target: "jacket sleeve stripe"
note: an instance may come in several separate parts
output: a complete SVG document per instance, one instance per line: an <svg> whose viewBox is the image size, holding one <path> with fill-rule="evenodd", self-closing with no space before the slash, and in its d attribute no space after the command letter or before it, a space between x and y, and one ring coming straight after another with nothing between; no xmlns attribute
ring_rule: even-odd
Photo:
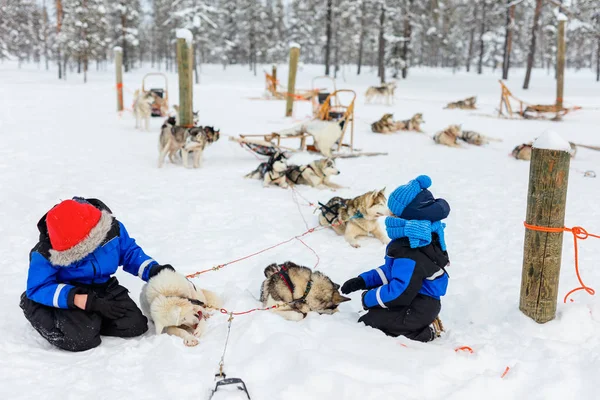
<svg viewBox="0 0 600 400"><path fill-rule="evenodd" d="M440 276L442 276L445 272L443 269L439 269L439 270L430 276L425 279L430 280L434 280Z"/></svg>
<svg viewBox="0 0 600 400"><path fill-rule="evenodd" d="M60 308L59 304L59 300L60 294L63 289L66 285L67 284L61 283L59 284L58 284L54 293L53 300L53 306L57 308Z"/></svg>
<svg viewBox="0 0 600 400"><path fill-rule="evenodd" d="M145 270L149 265L151 263L155 262L155 260L151 259L148 259L141 264L138 271L138 275L141 279L143 275Z"/></svg>
<svg viewBox="0 0 600 400"><path fill-rule="evenodd" d="M388 308L383 302L380 295L381 289L383 287L379 286L381 287L377 288L376 293L375 293L378 304L383 308Z"/></svg>
<svg viewBox="0 0 600 400"><path fill-rule="evenodd" d="M378 274L381 280L382 280L382 284L385 285L389 283L388 280L385 275L382 269L380 268L376 268L375 270Z"/></svg>

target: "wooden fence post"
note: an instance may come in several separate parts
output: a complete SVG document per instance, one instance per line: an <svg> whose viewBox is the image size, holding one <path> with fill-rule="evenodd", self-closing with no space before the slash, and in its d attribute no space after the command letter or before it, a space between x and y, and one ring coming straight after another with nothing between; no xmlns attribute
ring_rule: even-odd
<svg viewBox="0 0 600 400"><path fill-rule="evenodd" d="M565 28L566 20L562 18L559 18L558 27L558 35L557 52L557 80L556 104L557 112L558 114L563 107L564 79L565 61Z"/></svg>
<svg viewBox="0 0 600 400"><path fill-rule="evenodd" d="M117 46L118 47L114 47L115 64L116 76L117 102L117 111L119 112L123 111L123 94L122 71L122 48Z"/></svg>
<svg viewBox="0 0 600 400"><path fill-rule="evenodd" d="M526 223L535 226L557 228L564 228L564 221L570 161L570 144L555 133L548 132L536 140L533 146L530 168L526 218ZM520 300L520 310L538 323L544 323L554 319L556 312L561 261L563 232L545 232L526 229L525 233Z"/></svg>
<svg viewBox="0 0 600 400"><path fill-rule="evenodd" d="M193 47L192 43L193 37L191 32L186 29L179 29L177 32L177 59L179 82L179 123L181 126L190 127L194 125L193 108Z"/></svg>
<svg viewBox="0 0 600 400"><path fill-rule="evenodd" d="M277 67L276 65L272 65L272 76L274 81L277 82Z"/></svg>
<svg viewBox="0 0 600 400"><path fill-rule="evenodd" d="M296 43L291 43L290 46L289 72L288 81L288 87L286 95L286 117L291 117L293 110L293 105L295 94L295 85L297 69L300 51L300 45Z"/></svg>

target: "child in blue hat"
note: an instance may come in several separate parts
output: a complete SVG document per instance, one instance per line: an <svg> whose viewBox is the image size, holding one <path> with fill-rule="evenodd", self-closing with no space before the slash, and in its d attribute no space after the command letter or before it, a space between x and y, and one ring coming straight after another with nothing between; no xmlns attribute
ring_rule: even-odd
<svg viewBox="0 0 600 400"><path fill-rule="evenodd" d="M369 311L358 320L367 325L382 331L387 335L396 337L402 335L414 340L425 342L433 340L439 332L430 326L438 316L441 308L440 297L445 295L448 283L448 275L445 268L449 263L444 236L445 224L440 221L447 217L450 211L448 203L442 199L436 199L428 189L431 185L431 179L425 175L421 175L407 184L399 187L389 196L388 207L392 214L385 222L388 235L392 240L386 249L385 264L380 267L363 273L345 282L340 291L345 294L360 290L366 290L362 296L363 308Z"/></svg>

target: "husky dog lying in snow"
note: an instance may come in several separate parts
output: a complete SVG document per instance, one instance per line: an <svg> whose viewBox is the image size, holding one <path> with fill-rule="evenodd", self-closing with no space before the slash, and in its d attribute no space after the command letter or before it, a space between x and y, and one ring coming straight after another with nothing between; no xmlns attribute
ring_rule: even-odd
<svg viewBox="0 0 600 400"><path fill-rule="evenodd" d="M369 103L375 98L385 99L387 105L393 103L395 91L397 84L396 82L390 82L378 87L372 86L367 89L366 95L366 102Z"/></svg>
<svg viewBox="0 0 600 400"><path fill-rule="evenodd" d="M515 147L512 152L512 156L518 160L524 160L529 161L531 158L533 141L528 143L524 143ZM570 154L572 159L575 157L577 150L577 146L574 142L569 142L571 149Z"/></svg>
<svg viewBox="0 0 600 400"><path fill-rule="evenodd" d="M285 154L278 151L270 156L268 161L261 163L256 169L245 176L247 178L263 180L263 186L266 187L272 184L277 185L283 188L288 188L286 173L288 167Z"/></svg>
<svg viewBox="0 0 600 400"><path fill-rule="evenodd" d="M393 114L389 113L385 113L381 119L371 124L372 132L377 133L390 133L395 132L398 130L395 123L393 119Z"/></svg>
<svg viewBox="0 0 600 400"><path fill-rule="evenodd" d="M448 103L445 108L446 109L476 109L476 96L475 96L454 102Z"/></svg>
<svg viewBox="0 0 600 400"><path fill-rule="evenodd" d="M424 122L422 113L416 113L412 118L408 120L398 121L395 123L398 130L409 131L423 132L420 126Z"/></svg>
<svg viewBox="0 0 600 400"><path fill-rule="evenodd" d="M350 298L341 295L338 291L340 285L334 283L326 276L320 272L312 270L306 267L297 265L289 261L282 264L271 264L265 268L264 272L266 279L262 282L260 298L264 307L270 307L276 305L281 305L272 311L288 320L295 321L303 320L309 312L313 311L323 314L332 314L336 312L340 303L351 300Z"/></svg>
<svg viewBox="0 0 600 400"><path fill-rule="evenodd" d="M134 94L133 113L136 119L135 129L141 128L141 122L143 121L145 130L148 131L152 108L151 107L154 101L155 96L152 92L146 91L142 91L137 89Z"/></svg>
<svg viewBox="0 0 600 400"><path fill-rule="evenodd" d="M435 134L433 138L434 142L437 144L445 145L451 147L461 147L459 143L458 144L458 139L461 134L461 127L458 125L450 125L445 129Z"/></svg>
<svg viewBox="0 0 600 400"><path fill-rule="evenodd" d="M337 175L341 173L336 167L334 158L325 158L314 161L309 164L300 166L294 165L289 165L285 173L290 184L298 184L307 185L321 189L326 188L342 188L342 186L329 181L330 176Z"/></svg>
<svg viewBox="0 0 600 400"><path fill-rule="evenodd" d="M339 236L343 234L345 239L351 246L356 248L361 247L356 239L360 236L367 236L371 234L381 241L384 244L388 244L390 240L381 228L377 220L379 217L389 215L389 211L387 207L387 200L384 193L385 189L369 192L352 199L346 199L338 197L334 197L328 201L325 205L319 203L321 212L319 216L319 223L323 226L330 226Z"/></svg>
<svg viewBox="0 0 600 400"><path fill-rule="evenodd" d="M423 132L419 124L424 123L422 114L420 113L414 115L411 119L400 121L393 121L393 114L385 114L380 120L375 122L371 126L372 131L376 133L390 133L400 131L412 131Z"/></svg>
<svg viewBox="0 0 600 400"><path fill-rule="evenodd" d="M459 138L469 144L480 146L486 145L493 141L497 142L501 142L503 140L484 136L477 132L473 131L463 130Z"/></svg>
<svg viewBox="0 0 600 400"><path fill-rule="evenodd" d="M159 155L158 168L162 167L165 158L168 154L170 162L175 163L174 156L181 151L184 166L188 168L188 157L189 153L193 154L193 164L194 168L200 167L202 153L207 145L216 142L220 136L219 131L215 131L213 127L208 126L204 127L185 128L185 127L173 125L174 117L170 117L163 124L159 138Z"/></svg>
<svg viewBox="0 0 600 400"><path fill-rule="evenodd" d="M197 290L195 286L182 275L174 271L165 269L152 278L143 286L140 297L140 302L143 313L155 324L156 334L161 334L166 328L166 333L182 338L186 346L194 346L198 344L198 339L204 331L206 323L205 319L209 316L205 307L217 308L221 307L221 301L217 295L207 290Z"/></svg>

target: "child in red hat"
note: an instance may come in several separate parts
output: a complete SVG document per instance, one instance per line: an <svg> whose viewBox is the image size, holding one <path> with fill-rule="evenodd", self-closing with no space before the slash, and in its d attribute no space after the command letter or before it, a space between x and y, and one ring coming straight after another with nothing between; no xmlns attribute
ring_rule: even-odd
<svg viewBox="0 0 600 400"><path fill-rule="evenodd" d="M22 294L20 305L27 319L38 332L53 345L69 351L82 351L97 347L101 342L100 335L124 337L138 336L147 331L147 319L128 295L128 290L119 284L113 275L121 264L126 271L147 281L164 268L175 270L170 264L160 265L145 253L128 234L123 224L114 218L109 208L101 200L76 197L71 200L63 201L51 209L38 223L40 235L38 244L31 250L26 292Z"/></svg>

